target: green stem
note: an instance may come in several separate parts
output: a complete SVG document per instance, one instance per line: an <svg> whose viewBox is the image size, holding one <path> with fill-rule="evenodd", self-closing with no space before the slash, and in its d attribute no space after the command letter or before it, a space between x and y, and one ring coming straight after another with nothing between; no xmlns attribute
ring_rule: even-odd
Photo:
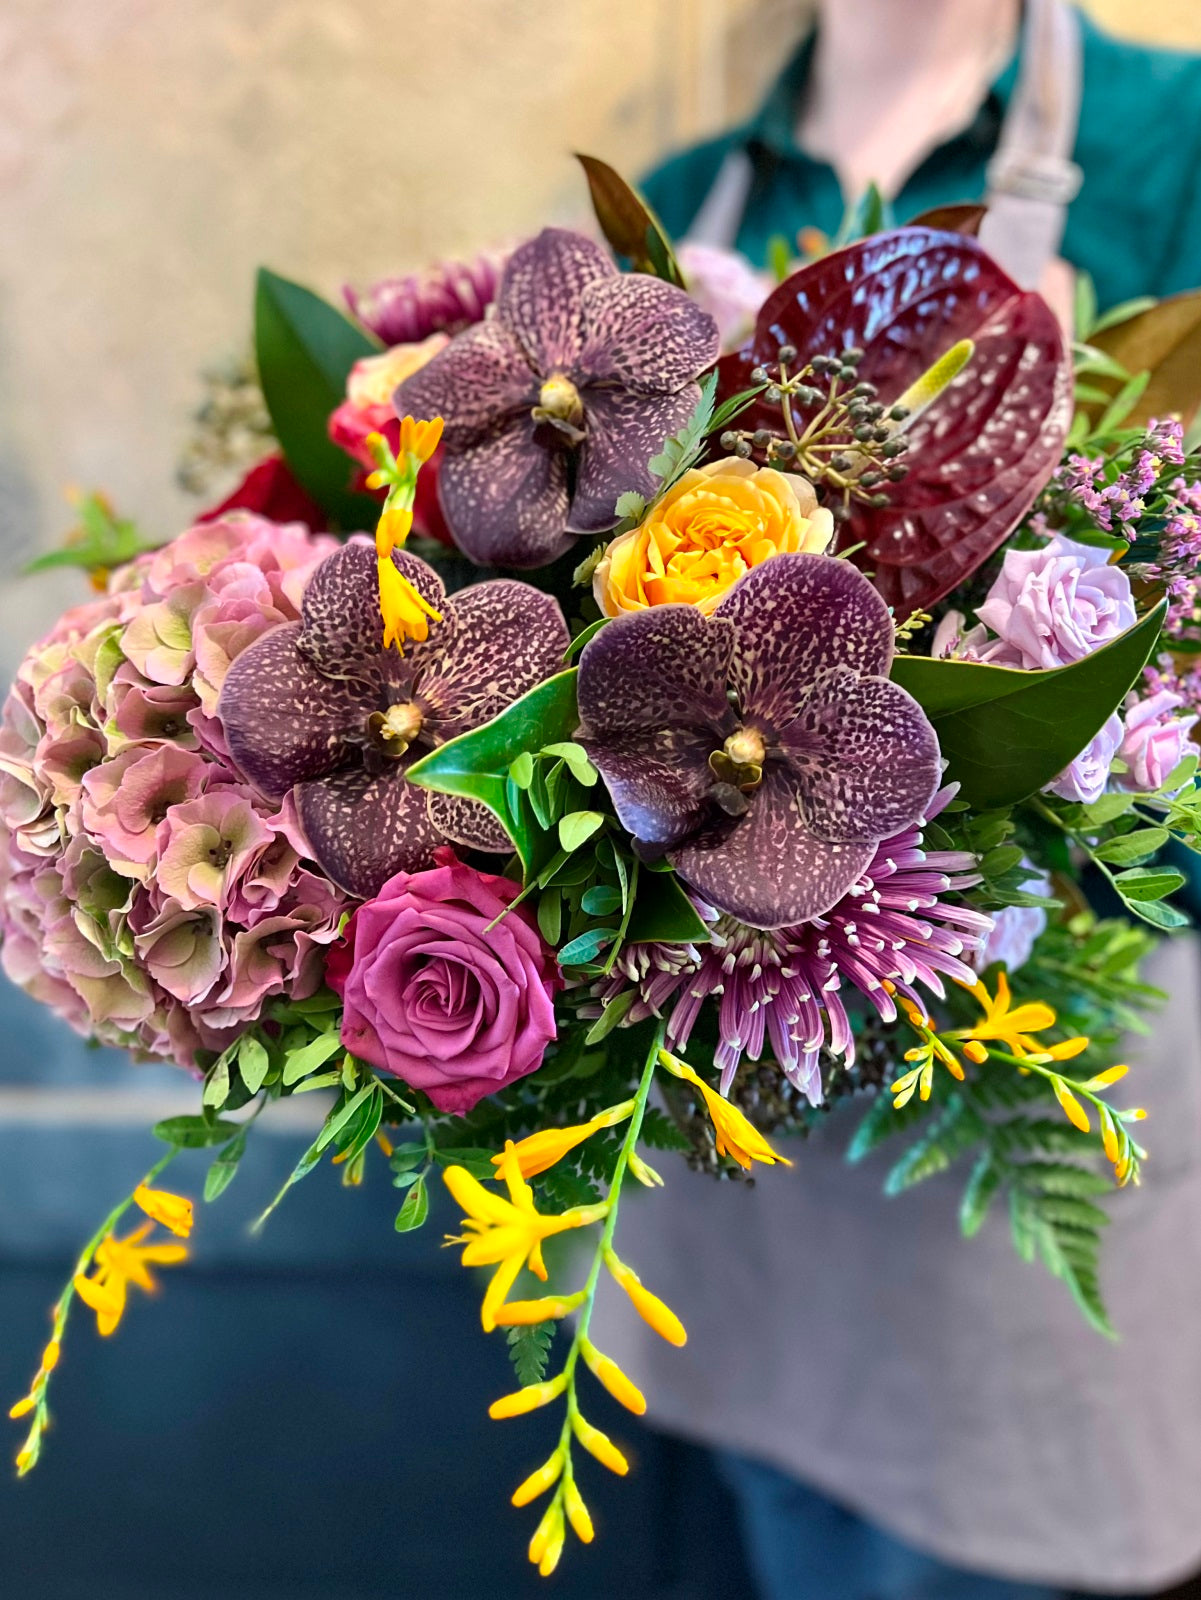
<svg viewBox="0 0 1201 1600"><path fill-rule="evenodd" d="M76 1295L75 1279L86 1273L100 1244L111 1234L122 1217L134 1203L133 1195L137 1188L150 1186L179 1153L181 1146L172 1146L146 1173L132 1191L111 1210L83 1248L52 1310L51 1342L60 1346L64 1336L71 1306ZM44 1370L35 1381L36 1399L32 1424L21 1454L28 1456L27 1464L18 1468L22 1476L36 1464L41 1436L49 1421L47 1398L50 1374Z"/></svg>

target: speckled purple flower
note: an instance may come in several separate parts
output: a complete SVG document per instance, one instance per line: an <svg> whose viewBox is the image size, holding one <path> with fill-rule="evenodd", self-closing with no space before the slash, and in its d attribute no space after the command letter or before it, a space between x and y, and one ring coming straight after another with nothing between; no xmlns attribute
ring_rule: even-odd
<svg viewBox="0 0 1201 1600"><path fill-rule="evenodd" d="M278 627L241 652L225 679L217 709L232 757L247 778L267 797L281 800L295 785L298 813L313 857L335 882L360 898L373 895L392 874L428 866L436 846L446 840L486 851L508 851L511 843L490 812L475 802L420 790L405 781L407 767L434 746L487 721L558 668L569 635L554 599L516 580L498 580L473 586L449 598L433 568L405 551L392 556L399 569L443 619L431 624L427 640L407 643L405 656L383 647L375 550L356 539L319 566L303 596L302 621Z"/></svg>
<svg viewBox="0 0 1201 1600"><path fill-rule="evenodd" d="M463 552L480 564L530 568L547 564L570 546L570 534L603 532L616 524L616 501L627 489L649 494L655 486L646 463L691 414L698 396L695 378L719 355L718 325L684 291L650 276L620 273L600 245L575 232L551 228L519 247L505 265L491 316L462 333L395 392L397 414L446 419L439 491L445 517Z"/></svg>
<svg viewBox="0 0 1201 1600"><path fill-rule="evenodd" d="M665 605L614 619L584 648L579 671L580 740L604 778L621 821L646 857L666 855L681 877L714 906L754 928L770 929L806 921L827 911L860 878L882 840L920 820L938 786L941 765L936 735L916 700L887 678L895 645L890 612L867 579L848 563L819 555L785 553L755 569L730 591L711 618L687 605Z"/></svg>

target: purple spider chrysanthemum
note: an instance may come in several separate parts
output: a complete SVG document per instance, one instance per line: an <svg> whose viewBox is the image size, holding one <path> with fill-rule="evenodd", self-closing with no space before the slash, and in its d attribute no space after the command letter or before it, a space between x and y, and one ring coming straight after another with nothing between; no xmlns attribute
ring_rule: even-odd
<svg viewBox="0 0 1201 1600"><path fill-rule="evenodd" d="M923 851L921 822L880 843L868 868L843 898L824 916L796 926L764 932L699 907L712 925L712 944L706 947L629 945L599 998L606 1002L634 984L639 992L627 1020L635 1023L652 1014L668 1014L667 1040L673 1049L684 1050L706 1000L717 1000L720 1042L714 1061L721 1073L721 1093L728 1093L743 1056L758 1061L766 1043L789 1080L816 1105L821 1099L820 1055L823 1050L854 1063L854 1036L841 994L844 982L864 996L887 1023L895 1019L897 991L924 1007L917 985L941 997L944 977L970 985L978 976L965 959L983 946L993 919L966 906L945 903L941 897L978 883L975 858L964 851ZM928 819L941 811L955 793L952 787L941 790L927 810Z"/></svg>
<svg viewBox="0 0 1201 1600"><path fill-rule="evenodd" d="M438 484L443 513L458 545L477 564L530 568L547 564L571 546L571 534L605 532L617 523L616 501L627 490L649 495L656 486L646 463L691 415L699 394L695 379L719 354L717 323L680 288L644 274L621 274L600 245L572 231L548 228L515 250L502 271L491 316L465 331L398 388L393 399L398 415L444 419L444 457Z"/></svg>

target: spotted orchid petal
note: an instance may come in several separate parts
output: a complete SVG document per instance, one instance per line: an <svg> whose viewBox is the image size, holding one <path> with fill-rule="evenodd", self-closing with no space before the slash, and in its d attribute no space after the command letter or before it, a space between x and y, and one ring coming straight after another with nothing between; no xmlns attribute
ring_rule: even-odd
<svg viewBox="0 0 1201 1600"><path fill-rule="evenodd" d="M322 777L342 763L346 730L356 718L362 692L345 680L330 680L322 676L298 649L301 623L279 625L238 655L225 678L217 708L232 758L248 780L269 800L280 801L298 780Z"/></svg>
<svg viewBox="0 0 1201 1600"><path fill-rule="evenodd" d="M476 564L524 569L545 565L569 548L572 541L566 531L569 512L567 455L562 449L544 447L535 441L536 423L526 415L505 421L484 438L460 451L445 455L439 478L440 503L458 546Z"/></svg>
<svg viewBox="0 0 1201 1600"><path fill-rule="evenodd" d="M715 320L683 289L642 273L600 279L590 285L581 298L580 306L584 342L571 373L581 385L602 381L614 382L626 390L647 396L674 393L692 382L698 373L718 358L721 340Z"/></svg>
<svg viewBox="0 0 1201 1600"><path fill-rule="evenodd" d="M730 680L744 711L778 729L790 723L817 677L839 665L859 674L887 676L894 651L894 627L886 605L866 578L847 562L807 553L784 553L754 569L728 592L715 613L733 624L738 639Z"/></svg>
<svg viewBox="0 0 1201 1600"><path fill-rule="evenodd" d="M427 807L430 819L437 832L454 843L465 847L493 853L512 853L512 841L493 813L481 803L462 796L431 792L427 795Z"/></svg>
<svg viewBox="0 0 1201 1600"><path fill-rule="evenodd" d="M400 761L374 776L362 767L345 769L319 781L301 783L296 790L299 818L314 857L332 880L351 894L367 899L396 871L416 871L430 864L441 836L428 811L426 792L407 782L402 772L408 761Z"/></svg>
<svg viewBox="0 0 1201 1600"><path fill-rule="evenodd" d="M494 718L509 704L558 670L570 637L560 609L553 597L515 580L494 580L459 591L447 604L447 626L434 631L420 650L417 698L426 714L426 726L442 741Z"/></svg>
<svg viewBox="0 0 1201 1600"><path fill-rule="evenodd" d="M327 679L355 678L373 686L392 685L400 698L408 699L412 673L411 657L384 648L376 552L368 540L354 539L320 565L310 581L302 603L303 628L298 648ZM445 588L431 566L404 550L393 552L393 563L428 605L440 612L446 604Z"/></svg>
<svg viewBox="0 0 1201 1600"><path fill-rule="evenodd" d="M491 433L499 419L530 409L537 401L540 380L531 368L516 337L500 322L492 317L464 331L394 391L393 404L398 416L410 415L426 421L440 415L444 420L443 441L448 448L456 449L478 442Z"/></svg>
<svg viewBox="0 0 1201 1600"><path fill-rule="evenodd" d="M584 235L560 228L547 228L517 248L507 262L498 287L495 305L498 318L513 334L531 366L544 376L573 370L585 339L584 298L591 285L620 277L616 267L602 247Z"/></svg>
<svg viewBox="0 0 1201 1600"><path fill-rule="evenodd" d="M582 652L577 690L581 741L604 741L608 732L683 726L730 732L734 724L725 689L735 636L730 623L707 618L693 606L670 604L617 618L599 631Z"/></svg>
<svg viewBox="0 0 1201 1600"><path fill-rule="evenodd" d="M830 909L859 878L875 854L875 843L832 843L820 838L806 825L799 779L782 766L769 770L744 819L725 820L668 854L679 875L704 899L753 928L773 928L804 922Z"/></svg>
<svg viewBox="0 0 1201 1600"><path fill-rule="evenodd" d="M658 481L650 473L648 461L662 450L665 439L679 430L692 414L699 394L699 387L691 382L676 394L646 396L617 389L588 388L583 393L586 418L586 441L582 449L568 526L575 534L610 530L617 522L616 502L623 493L632 490L648 498L658 490Z"/></svg>

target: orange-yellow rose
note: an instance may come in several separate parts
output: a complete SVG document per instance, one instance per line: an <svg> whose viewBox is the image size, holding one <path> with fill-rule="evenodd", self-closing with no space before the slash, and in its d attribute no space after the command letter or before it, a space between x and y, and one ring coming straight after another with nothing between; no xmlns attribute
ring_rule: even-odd
<svg viewBox="0 0 1201 1600"><path fill-rule="evenodd" d="M603 613L610 617L670 602L691 603L710 615L730 587L754 567L780 552L824 552L834 534L831 511L818 506L815 491L809 481L731 456L689 471L649 510L642 524L612 541L594 572L594 595Z"/></svg>

